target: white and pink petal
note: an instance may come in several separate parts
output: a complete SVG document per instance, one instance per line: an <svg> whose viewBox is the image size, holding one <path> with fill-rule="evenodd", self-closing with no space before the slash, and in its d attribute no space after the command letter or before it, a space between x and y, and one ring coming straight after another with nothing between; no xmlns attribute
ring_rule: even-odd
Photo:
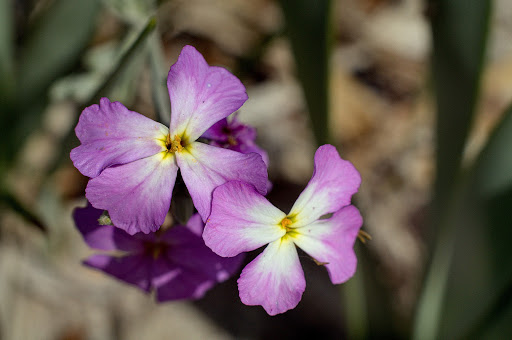
<svg viewBox="0 0 512 340"><path fill-rule="evenodd" d="M265 250L254 260L244 268L238 281L239 294L242 302L247 305L261 305L269 315L276 315L287 311L296 307L300 301L306 285L304 275L295 246L290 239L285 237L269 244Z"/></svg>
<svg viewBox="0 0 512 340"><path fill-rule="evenodd" d="M113 165L127 163L153 155L165 149L165 144L160 141L168 134L168 128L136 112L131 111L118 102L111 102L106 98L102 98L99 105L93 105L84 109L75 130L77 136L82 144L72 150L70 156L76 168L84 175L92 178L96 177L106 168Z"/></svg>
<svg viewBox="0 0 512 340"><path fill-rule="evenodd" d="M184 46L176 63L172 65L167 78L167 83L171 104L172 113L170 127L171 135L185 136L190 143L198 138L215 123L231 114L243 105L248 98L244 87L238 78L222 67L209 66L201 54L193 46Z"/></svg>
<svg viewBox="0 0 512 340"><path fill-rule="evenodd" d="M156 231L163 223L170 206L171 196L178 170L174 156L164 152L126 164L107 168L97 177L90 180L86 189L86 196L93 206L99 209L107 210L114 225L132 235L138 232L148 233Z"/></svg>
<svg viewBox="0 0 512 340"><path fill-rule="evenodd" d="M212 210L208 218L203 235L206 245L216 253L222 256L234 256L240 253L250 251L281 238L285 234L285 230L280 226L280 222L287 216L275 207L251 185L240 181L230 181L216 188L213 193Z"/></svg>
<svg viewBox="0 0 512 340"><path fill-rule="evenodd" d="M335 212L342 207L350 204L352 195L356 193L361 182L360 174L350 162L341 159L335 147L327 144L319 147L315 154L314 163L314 171L310 181L293 206L289 215L294 217L294 225L298 227L311 223L326 214Z"/></svg>
<svg viewBox="0 0 512 340"><path fill-rule="evenodd" d="M356 270L357 260L354 250L354 244L363 221L358 209L351 205L342 208L331 217L327 219L316 221L308 225L295 229L298 235L293 238L295 244L311 256L319 263L323 263L329 274L331 281L335 284L339 284L345 282L353 276Z"/></svg>
<svg viewBox="0 0 512 340"><path fill-rule="evenodd" d="M204 144L195 141L182 151L176 153L176 158L181 174L195 206L204 221L210 214L212 195L213 190L220 185L231 180L236 180L246 182L252 184L262 194L266 194L268 176L266 166L261 157L256 153L244 154L230 150Z"/></svg>

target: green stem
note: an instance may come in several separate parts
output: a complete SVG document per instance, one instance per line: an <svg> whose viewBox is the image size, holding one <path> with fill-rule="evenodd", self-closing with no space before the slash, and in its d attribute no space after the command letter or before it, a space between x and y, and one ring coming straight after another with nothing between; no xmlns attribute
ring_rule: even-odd
<svg viewBox="0 0 512 340"><path fill-rule="evenodd" d="M140 33L134 42L124 53L119 60L116 66L110 73L106 78L102 85L95 92L91 97L86 106L90 105L99 101L100 97L110 88L112 87L116 80L123 70L124 67L146 41L150 34L156 27L156 17L151 17L144 28Z"/></svg>
<svg viewBox="0 0 512 340"><path fill-rule="evenodd" d="M166 71L163 66L164 65L162 47L158 36L153 35L150 39L150 51L149 55L150 61L151 77L153 86L152 91L154 101L158 117L161 122L167 125L169 124L171 114L169 96L167 91L165 74L166 76Z"/></svg>
<svg viewBox="0 0 512 340"><path fill-rule="evenodd" d="M505 313L512 303L512 281L509 281L508 283L501 292L498 296L481 316L478 321L474 322L472 327L468 331L463 334L466 334L460 338L463 339L479 339L483 338L485 331L501 316Z"/></svg>
<svg viewBox="0 0 512 340"><path fill-rule="evenodd" d="M357 270L354 276L342 286L342 291L344 299L347 336L350 339L363 339L367 338L368 332L368 316L366 308L366 299L363 280L364 272L362 261L359 261Z"/></svg>

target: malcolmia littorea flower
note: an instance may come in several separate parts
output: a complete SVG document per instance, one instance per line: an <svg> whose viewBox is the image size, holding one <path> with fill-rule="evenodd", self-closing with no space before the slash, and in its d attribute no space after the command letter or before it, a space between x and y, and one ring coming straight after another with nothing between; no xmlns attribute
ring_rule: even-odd
<svg viewBox="0 0 512 340"><path fill-rule="evenodd" d="M200 298L214 285L227 279L239 268L243 257L225 258L218 256L206 247L201 237L204 224L198 214L192 216L186 226L176 225L164 231L160 231L148 235L141 233L130 235L122 230L111 225L103 225L99 222L103 217L103 211L90 206L75 209L73 216L76 224L85 241L91 248L104 251L122 252L123 255L96 254L85 260L84 265L100 270L121 280L138 287L146 292L155 291L157 301L161 302L171 300Z"/></svg>
<svg viewBox="0 0 512 340"><path fill-rule="evenodd" d="M82 145L71 151L71 158L76 168L83 174L91 178L86 189L86 196L94 207L108 211L114 225L131 234L139 232L148 233L156 230L162 225L169 208L178 168L197 210L204 221L210 213L212 190L229 180L237 180L253 184L259 193L265 194L267 185L267 170L261 156L256 153L245 154L200 142L196 140L215 123L223 119L241 107L247 98L244 86L236 77L223 68L209 66L199 52L191 46L185 46L176 62L170 69L167 80L172 112L169 128L138 113L129 110L118 102L111 102L106 98L102 98L99 105L93 105L83 110L75 131Z"/></svg>
<svg viewBox="0 0 512 340"><path fill-rule="evenodd" d="M248 153L255 152L261 155L262 158L266 165L269 165L268 153L256 144L256 129L242 123L238 120L237 113L234 113L229 119L225 118L212 125L201 137L206 139L213 145L229 149L243 153Z"/></svg>
<svg viewBox="0 0 512 340"><path fill-rule="evenodd" d="M352 195L357 192L361 181L359 173L350 162L341 159L335 148L330 145L323 145L316 151L314 163L315 167L310 181L293 206L290 212L286 214L275 207L250 184L238 181L230 181L218 187L213 193L212 208L203 233L203 237L207 246L221 256L230 257L253 250L268 244L264 251L244 268L238 281L238 285L241 301L247 305L260 305L271 315L282 313L295 307L299 302L305 289L305 279L296 248L296 245L311 256L317 263L325 266L333 283L338 284L347 281L355 272L357 260L353 248L357 236L363 221L358 210L350 204Z"/></svg>

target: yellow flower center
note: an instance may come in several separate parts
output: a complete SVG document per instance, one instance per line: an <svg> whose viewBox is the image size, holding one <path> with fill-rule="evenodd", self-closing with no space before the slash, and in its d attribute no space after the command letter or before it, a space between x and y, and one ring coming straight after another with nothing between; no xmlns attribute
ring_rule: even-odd
<svg viewBox="0 0 512 340"><path fill-rule="evenodd" d="M289 226L290 224L291 226L292 222L289 218L285 217L280 223L281 227L288 233L291 229Z"/></svg>
<svg viewBox="0 0 512 340"><path fill-rule="evenodd" d="M169 133L166 137L165 144L167 151L171 153L180 152L182 151L186 143L185 142L179 135L175 135L173 140L171 137Z"/></svg>
<svg viewBox="0 0 512 340"><path fill-rule="evenodd" d="M300 237L300 233L299 230L291 226L296 222L295 220L295 216L293 215L291 216L289 215L284 218L281 221L278 225L279 226L285 231L285 235L282 236L283 240L284 239L289 237L294 238Z"/></svg>

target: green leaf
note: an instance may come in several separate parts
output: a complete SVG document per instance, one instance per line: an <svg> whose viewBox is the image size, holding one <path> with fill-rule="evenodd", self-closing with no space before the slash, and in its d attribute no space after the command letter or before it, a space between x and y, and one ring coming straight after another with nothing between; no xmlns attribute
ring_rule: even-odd
<svg viewBox="0 0 512 340"><path fill-rule="evenodd" d="M295 57L297 69L297 74L303 88L316 141L320 145L330 141L328 126L329 92L329 60L332 35L330 20L331 0L280 0L285 17L287 34L290 40Z"/></svg>
<svg viewBox="0 0 512 340"><path fill-rule="evenodd" d="M512 153L510 148L512 145L512 105L505 112L504 116L501 121L494 130L487 143L481 152L475 164L476 178L476 185L480 194L487 196L501 192L512 187Z"/></svg>
<svg viewBox="0 0 512 340"><path fill-rule="evenodd" d="M432 20L431 24L433 40L432 73L435 96L437 101L436 136L436 181L434 191L434 212L439 213L451 198L453 188L461 165L462 155L468 133L474 114L480 86L480 79L486 44L490 13L490 0L453 0L447 1L431 0L430 5Z"/></svg>
<svg viewBox="0 0 512 340"><path fill-rule="evenodd" d="M468 187L471 176L463 174L461 170L462 155L473 117L480 87L480 79L485 52L491 5L490 0L430 0L430 9L433 40L432 71L434 90L437 101L436 140L436 179L434 187L433 215L430 233L437 236L432 258L426 277L418 305L414 327L414 339L433 339L438 336L440 323L446 321L445 297L450 296L447 284L452 271L453 258L458 256L456 238L460 236L460 225L474 225L477 231L481 223L481 212L472 195L472 188Z"/></svg>
<svg viewBox="0 0 512 340"><path fill-rule="evenodd" d="M118 80L122 77L123 73L129 64L133 62L136 57L143 51L150 35L156 28L156 17L151 17L143 28L138 33L135 38L121 55L116 63L112 68L108 74L99 85L83 105L84 106L89 106L99 102L100 98L110 91L115 88ZM69 152L76 144L77 140L73 130L71 130L63 141L60 155L49 171L51 172L55 171L60 163L65 159L69 160ZM77 123L78 119L77 116L75 124Z"/></svg>
<svg viewBox="0 0 512 340"><path fill-rule="evenodd" d="M1 106L0 126L5 127L4 140L0 147L0 173L7 169L30 132L39 125L41 115L47 103L47 93L50 86L55 80L73 67L78 61L83 50L89 41L95 27L95 18L100 7L99 0L55 0L47 9L36 18L26 37L21 43L21 47L17 54L19 58L17 63L16 86L13 100Z"/></svg>
<svg viewBox="0 0 512 340"><path fill-rule="evenodd" d="M19 85L18 92L20 99L27 101L34 97L43 95L52 82L67 71L77 63L93 32L96 25L96 16L100 7L99 0L56 0L35 22L28 37L22 46L19 65Z"/></svg>
<svg viewBox="0 0 512 340"><path fill-rule="evenodd" d="M122 55L117 63L100 87L98 88L90 99L87 105L91 105L94 103L99 102L100 97L104 95L107 91L112 89L118 78L123 73L125 68L132 60L141 50L144 47L147 40L156 27L156 17L151 17L132 43L130 45Z"/></svg>
<svg viewBox="0 0 512 340"><path fill-rule="evenodd" d="M498 338L510 338L512 334L512 328L510 322L504 323L499 321L506 315L512 313L511 295L510 291L512 282L512 253L510 249L510 239L512 239L512 228L510 228L510 211L512 211L512 189L490 197L482 197L474 190L468 193L465 206L461 210L461 216L456 223L456 234L453 258L448 280L440 325L439 338L453 339L462 338L475 339L486 338L489 332L497 331L502 334Z"/></svg>
<svg viewBox="0 0 512 340"><path fill-rule="evenodd" d="M164 64L164 58L161 43L159 37L153 36L150 40L150 51L149 55L150 59L151 79L152 83L152 93L157 113L160 121L167 125L170 123L171 110L170 105L169 96L167 88L166 77L168 70L165 69Z"/></svg>
<svg viewBox="0 0 512 340"><path fill-rule="evenodd" d="M14 87L14 75L13 70L14 70L13 29L13 25L12 18L14 17L13 12L13 5L11 0L0 0L0 103L4 103L9 100L12 95L12 90Z"/></svg>

